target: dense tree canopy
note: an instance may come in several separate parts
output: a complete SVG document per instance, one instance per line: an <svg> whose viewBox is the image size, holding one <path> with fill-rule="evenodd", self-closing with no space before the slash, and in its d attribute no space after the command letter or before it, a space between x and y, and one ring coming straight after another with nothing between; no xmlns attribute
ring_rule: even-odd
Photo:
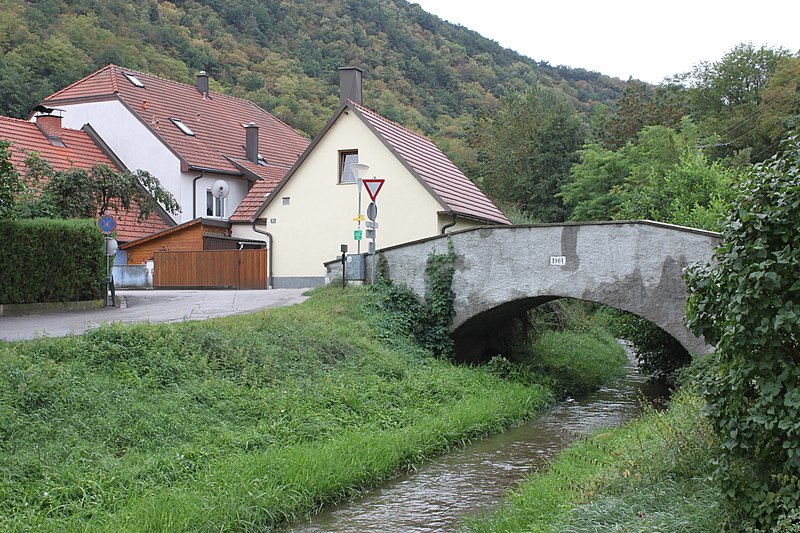
<svg viewBox="0 0 800 533"><path fill-rule="evenodd" d="M463 125L469 124L476 111L494 107L504 94L523 90L538 81L559 91L582 111L589 112L598 101L612 106L622 82L594 72L539 63L506 49L468 29L445 22L404 0L279 1L220 0L172 1L144 0L48 0L44 1L0 0L4 16L0 24L0 114L25 118L37 101L110 62L193 84L196 72L205 70L212 76L212 88L251 100L310 137L316 134L338 104L338 67L352 65L365 69L365 103L385 116L442 141L460 164L465 145Z"/></svg>
<svg viewBox="0 0 800 533"><path fill-rule="evenodd" d="M534 220L545 222L564 221L565 211L558 193L568 177L570 168L577 158L577 152L582 142L581 126L574 109L564 98L551 90L535 86L525 92L510 94L503 98L499 109L490 115L484 115L475 124L470 144L478 150L480 180L487 192L502 204L517 208Z"/></svg>

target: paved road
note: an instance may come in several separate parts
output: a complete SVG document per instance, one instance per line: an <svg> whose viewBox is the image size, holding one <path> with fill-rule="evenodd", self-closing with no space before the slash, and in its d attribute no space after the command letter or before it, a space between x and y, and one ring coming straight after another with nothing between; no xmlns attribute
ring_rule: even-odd
<svg viewBox="0 0 800 533"><path fill-rule="evenodd" d="M271 290L208 290L204 291L186 290L176 290L116 291L123 303L119 308L111 307L88 311L68 312L8 317L0 317L0 339L5 340L31 339L37 336L47 336L52 337L83 333L87 330L105 323L118 322L171 322L202 319L251 312L262 308L292 305L303 301L307 298L301 294L308 289L275 289Z"/></svg>

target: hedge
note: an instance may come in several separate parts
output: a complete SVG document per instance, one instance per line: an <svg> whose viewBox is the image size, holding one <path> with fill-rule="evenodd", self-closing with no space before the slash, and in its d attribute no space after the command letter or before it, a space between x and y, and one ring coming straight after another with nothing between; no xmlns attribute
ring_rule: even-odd
<svg viewBox="0 0 800 533"><path fill-rule="evenodd" d="M71 220L34 219L14 221L0 220L0 302L6 304L78 301L103 298L102 283L105 277L104 237L98 230L93 220Z"/></svg>

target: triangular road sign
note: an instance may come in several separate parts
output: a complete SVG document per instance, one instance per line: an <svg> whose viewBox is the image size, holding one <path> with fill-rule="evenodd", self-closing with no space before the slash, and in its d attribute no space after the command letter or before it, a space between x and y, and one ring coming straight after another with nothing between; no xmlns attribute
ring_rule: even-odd
<svg viewBox="0 0 800 533"><path fill-rule="evenodd" d="M386 179L363 179L362 182L366 188L369 196L374 203Z"/></svg>

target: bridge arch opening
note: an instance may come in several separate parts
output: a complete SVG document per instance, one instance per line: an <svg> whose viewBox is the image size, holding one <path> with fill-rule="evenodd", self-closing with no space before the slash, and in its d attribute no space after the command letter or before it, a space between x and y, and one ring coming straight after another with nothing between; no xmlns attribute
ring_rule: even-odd
<svg viewBox="0 0 800 533"><path fill-rule="evenodd" d="M619 313L614 313L620 335L632 341L638 348L640 365L644 371L658 379L668 378L676 369L689 363L691 359L690 351L671 333L649 319L627 309L592 300L556 295L530 296L506 302L471 317L452 332L455 345L456 361L471 363L485 363L498 354L514 358L512 343L517 341L521 329L528 331L530 324L530 311L556 301L575 301L597 306L604 306ZM536 340L531 337L528 342Z"/></svg>

